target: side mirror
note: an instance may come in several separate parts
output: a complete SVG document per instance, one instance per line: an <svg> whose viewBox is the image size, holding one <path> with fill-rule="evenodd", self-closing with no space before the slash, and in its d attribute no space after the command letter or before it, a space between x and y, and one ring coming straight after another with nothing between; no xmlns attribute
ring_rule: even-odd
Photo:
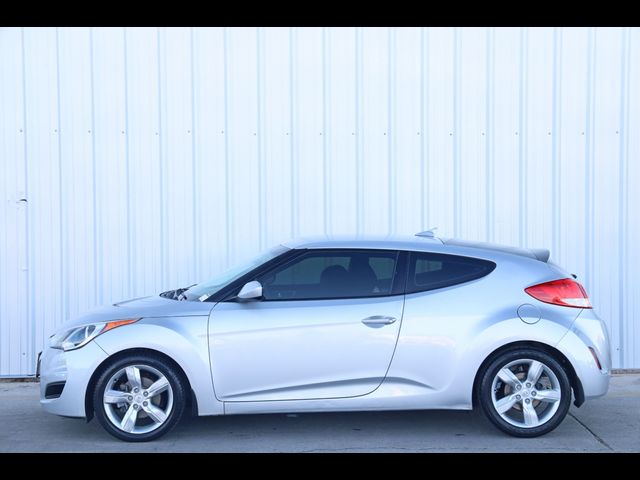
<svg viewBox="0 0 640 480"><path fill-rule="evenodd" d="M257 281L250 281L244 285L236 297L240 300L245 300L258 299L263 296L263 289L261 283Z"/></svg>

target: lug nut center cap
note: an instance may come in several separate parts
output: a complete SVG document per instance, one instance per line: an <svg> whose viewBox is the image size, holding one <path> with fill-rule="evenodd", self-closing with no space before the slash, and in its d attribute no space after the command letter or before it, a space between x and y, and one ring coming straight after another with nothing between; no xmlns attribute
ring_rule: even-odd
<svg viewBox="0 0 640 480"><path fill-rule="evenodd" d="M135 402L138 403L142 403L143 399L144 398L140 395L136 395L135 398Z"/></svg>

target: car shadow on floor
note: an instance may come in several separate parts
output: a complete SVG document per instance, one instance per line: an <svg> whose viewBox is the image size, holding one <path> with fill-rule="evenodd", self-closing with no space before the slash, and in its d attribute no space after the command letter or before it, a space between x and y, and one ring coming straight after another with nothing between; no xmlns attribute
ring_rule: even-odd
<svg viewBox="0 0 640 480"><path fill-rule="evenodd" d="M513 451L575 451L600 450L599 446L584 435L584 429L570 416L553 432L535 439L515 439L499 431L478 411L430 411L357 412L247 415L184 418L174 430L157 440L144 443L126 443L111 437L95 419L88 424L84 420L53 417L42 412L42 418L32 420L38 433L36 442L25 430L13 433L12 451L141 452L366 452Z"/></svg>

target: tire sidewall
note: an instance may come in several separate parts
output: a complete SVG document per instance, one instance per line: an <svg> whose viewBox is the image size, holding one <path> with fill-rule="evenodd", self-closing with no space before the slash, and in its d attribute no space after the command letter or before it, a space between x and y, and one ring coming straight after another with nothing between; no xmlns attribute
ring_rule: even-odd
<svg viewBox="0 0 640 480"><path fill-rule="evenodd" d="M186 396L184 382L176 368L157 356L141 354L121 358L110 363L102 372L96 382L93 397L94 412L99 422L108 433L122 440L132 442L143 442L153 440L169 432L180 420L184 412ZM173 407L166 421L159 427L153 431L141 434L135 434L124 432L111 423L106 414L103 402L103 396L109 380L114 373L123 368L133 364L147 365L160 371L167 379L173 391Z"/></svg>
<svg viewBox="0 0 640 480"><path fill-rule="evenodd" d="M570 382L566 372L559 362L547 353L534 349L519 348L505 352L499 355L488 364L481 378L478 388L478 397L485 414L492 423L504 432L517 437L535 437L548 433L557 427L564 419L569 409L572 397L572 392ZM499 370L512 361L521 359L530 359L540 361L552 370L558 379L561 393L560 405L554 415L545 423L537 427L529 428L517 427L504 420L495 409L492 399L492 389L493 381Z"/></svg>

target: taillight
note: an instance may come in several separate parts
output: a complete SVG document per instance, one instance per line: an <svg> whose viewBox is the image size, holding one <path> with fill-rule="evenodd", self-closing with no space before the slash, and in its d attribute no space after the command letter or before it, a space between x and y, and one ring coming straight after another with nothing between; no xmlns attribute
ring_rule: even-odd
<svg viewBox="0 0 640 480"><path fill-rule="evenodd" d="M573 279L567 278L543 283L526 288L525 292L540 301L556 305L579 308L592 308L587 294L583 287Z"/></svg>

